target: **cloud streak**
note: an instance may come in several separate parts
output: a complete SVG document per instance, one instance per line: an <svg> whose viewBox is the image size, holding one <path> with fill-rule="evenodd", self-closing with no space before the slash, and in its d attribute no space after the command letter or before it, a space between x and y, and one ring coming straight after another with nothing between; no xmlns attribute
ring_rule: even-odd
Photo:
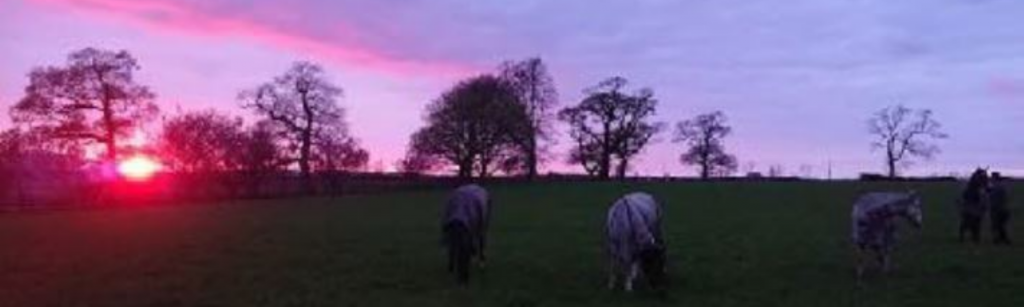
<svg viewBox="0 0 1024 307"><path fill-rule="evenodd" d="M339 22L332 25L332 31L320 36L291 28L277 26L272 23L260 20L260 16L246 15L244 11L231 12L214 10L198 6L198 2L162 0L139 1L125 0L30 0L36 3L97 15L101 18L113 18L159 31L165 31L200 37L249 39L268 45L315 56L349 67L363 68L394 74L443 75L461 75L474 70L471 66L453 62L421 61L390 56L384 52L367 47L345 37L355 30ZM292 12L288 14L302 15L304 12Z"/></svg>

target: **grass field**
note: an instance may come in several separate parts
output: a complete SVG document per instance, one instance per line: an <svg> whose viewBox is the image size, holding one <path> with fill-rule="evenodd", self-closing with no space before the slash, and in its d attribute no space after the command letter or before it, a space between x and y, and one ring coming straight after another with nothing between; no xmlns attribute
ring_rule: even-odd
<svg viewBox="0 0 1024 307"><path fill-rule="evenodd" d="M889 188L906 189L906 184L822 183L557 183L492 187L496 207L490 237L490 261L484 272L474 271L469 288L458 288L444 269L444 255L438 244L438 212L446 191L427 191L338 198L277 200L119 209L0 214L0 306L637 306L646 305L736 306L1024 306L1024 251L1021 247L965 246L956 243L953 200L959 186L954 183L912 184L925 195L925 225L920 233L905 231L896 257L897 271L887 278L871 277L863 288L855 286L849 242L849 206L858 191ZM604 212L616 197L629 190L648 190L666 204L665 226L673 284L666 300L642 292L634 295L605 291L605 260L601 242ZM1015 223L1011 235L1024 240L1024 228ZM1024 187L1016 186L1012 195L1022 195Z"/></svg>

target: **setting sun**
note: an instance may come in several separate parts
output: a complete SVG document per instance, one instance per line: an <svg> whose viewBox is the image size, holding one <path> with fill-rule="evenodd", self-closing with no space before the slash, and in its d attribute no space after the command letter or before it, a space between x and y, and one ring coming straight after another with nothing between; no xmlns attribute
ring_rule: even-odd
<svg viewBox="0 0 1024 307"><path fill-rule="evenodd" d="M119 163L117 170L121 175L130 180L146 180L153 176L156 172L160 170L161 166L158 162L151 158L144 156L135 156Z"/></svg>

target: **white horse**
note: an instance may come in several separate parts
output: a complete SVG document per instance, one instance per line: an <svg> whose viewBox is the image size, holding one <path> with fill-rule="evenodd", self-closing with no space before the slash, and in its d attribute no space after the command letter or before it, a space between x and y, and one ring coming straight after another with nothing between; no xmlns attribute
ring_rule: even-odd
<svg viewBox="0 0 1024 307"><path fill-rule="evenodd" d="M904 193L890 192L874 192L861 195L854 203L851 215L851 239L857 250L857 265L856 272L859 280L863 274L866 260L863 258L873 255L882 267L883 272L889 272L891 264L890 254L896 243L896 224L897 218L902 218L908 221L917 228L921 227L923 217L920 196L914 191Z"/></svg>
<svg viewBox="0 0 1024 307"><path fill-rule="evenodd" d="M606 247L610 259L608 288L613 290L616 286L616 279L619 275L624 277L624 287L626 291L632 291L634 281L641 272L647 279L652 288L661 288L665 282L666 276L665 264L666 260L666 249L661 230L662 211L659 205L651 195L644 193L631 193L617 200L609 209L606 224Z"/></svg>

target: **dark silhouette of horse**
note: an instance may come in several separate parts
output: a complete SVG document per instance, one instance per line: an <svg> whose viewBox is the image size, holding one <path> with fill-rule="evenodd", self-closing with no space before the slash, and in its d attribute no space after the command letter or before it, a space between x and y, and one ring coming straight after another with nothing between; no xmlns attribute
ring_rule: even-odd
<svg viewBox="0 0 1024 307"><path fill-rule="evenodd" d="M959 228L959 241L964 242L966 236L970 236L970 240L976 243L980 242L982 220L988 206L989 199L988 194L989 178L986 170L981 168L977 168L970 177L959 201L961 222Z"/></svg>
<svg viewBox="0 0 1024 307"><path fill-rule="evenodd" d="M442 241L448 251L448 271L456 274L456 281L460 284L466 284L469 279L469 266L474 258L479 258L481 267L486 259L485 252L486 234L490 217L490 200L485 189L477 185L466 185L456 189L448 199L442 217Z"/></svg>

